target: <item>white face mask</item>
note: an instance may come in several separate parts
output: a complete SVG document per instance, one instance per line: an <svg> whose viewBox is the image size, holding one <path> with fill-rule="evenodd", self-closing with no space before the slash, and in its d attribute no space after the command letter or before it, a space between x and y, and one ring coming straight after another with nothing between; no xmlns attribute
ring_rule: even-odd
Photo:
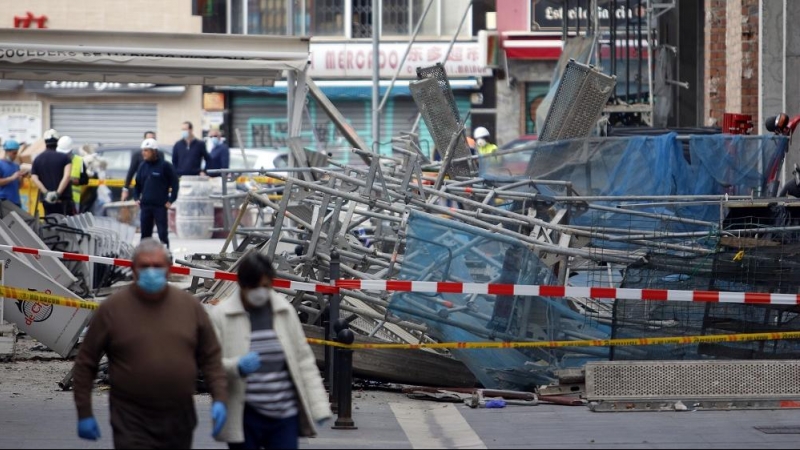
<svg viewBox="0 0 800 450"><path fill-rule="evenodd" d="M478 147L482 147L486 145L487 143L486 139L480 138L476 140L476 144Z"/></svg>
<svg viewBox="0 0 800 450"><path fill-rule="evenodd" d="M270 292L268 288L260 287L255 289L249 290L246 295L246 298L249 304L257 308L263 307L269 300L270 296Z"/></svg>

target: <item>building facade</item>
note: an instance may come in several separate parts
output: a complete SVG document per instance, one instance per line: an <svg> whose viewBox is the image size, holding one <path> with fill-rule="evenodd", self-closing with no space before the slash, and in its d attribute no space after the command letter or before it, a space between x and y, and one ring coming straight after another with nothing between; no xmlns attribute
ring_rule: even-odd
<svg viewBox="0 0 800 450"><path fill-rule="evenodd" d="M417 78L416 69L443 63L448 74L461 117L466 120L468 133L474 125L471 110L483 107L485 79L493 74L480 61L480 51L474 30L480 25L487 5L477 1L471 8L469 0L382 0L379 15L380 94L384 104L380 109L380 142L374 144L372 90L373 81L372 0L307 0L303 1L271 0L231 0L227 2L199 0L196 9L203 17L203 31L209 33L285 35L292 34L311 36L311 55L308 73L342 113L351 126L362 138L384 154L391 154L391 138L413 130L419 113L408 88L409 82ZM243 88L216 85L205 90L220 95L224 100L223 111L208 111L205 123L219 123L235 145L249 147L283 147L288 136L287 103L285 81L271 87ZM307 147L331 153L340 162L354 161L345 140L313 100L309 99L303 116L302 139ZM423 121L419 122L418 134L421 150L430 156L434 146ZM419 22L420 24L413 46L408 46Z"/></svg>
<svg viewBox="0 0 800 450"><path fill-rule="evenodd" d="M26 141L34 141L46 129L55 128L63 134L70 135L76 144L139 144L144 131L151 130L156 131L161 141L170 143L180 138L180 124L186 120L199 124L202 120L202 89L198 86L170 86L147 83L120 83L1 80L0 85L0 138L6 139L10 136ZM164 32L177 33L200 33L202 29L202 16L193 15L193 0L78 0L66 2L59 0L19 0L4 6L0 11L0 26L21 28ZM13 116L21 111L29 117L23 131Z"/></svg>

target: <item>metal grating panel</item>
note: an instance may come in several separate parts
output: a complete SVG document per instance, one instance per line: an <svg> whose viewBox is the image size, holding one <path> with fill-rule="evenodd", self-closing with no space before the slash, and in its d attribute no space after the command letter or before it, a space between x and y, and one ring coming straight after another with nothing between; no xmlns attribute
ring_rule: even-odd
<svg viewBox="0 0 800 450"><path fill-rule="evenodd" d="M441 81L431 78L426 78L409 83L409 86L412 96L433 139L436 147L444 160L445 154L454 134L459 132L461 127L453 113L440 86ZM451 178L457 177L471 177L470 164L466 161L452 162L445 168L446 172ZM453 158L465 158L471 156L470 151L465 138L458 138L455 143Z"/></svg>
<svg viewBox="0 0 800 450"><path fill-rule="evenodd" d="M428 67L417 67L417 79L430 78L436 79L442 92L447 100L449 105L458 124L462 124L459 111L444 67L441 63L437 63L436 65Z"/></svg>
<svg viewBox="0 0 800 450"><path fill-rule="evenodd" d="M616 84L615 77L606 75L593 67L570 60L565 69L550 107L539 137L539 141L548 142L576 138L586 138L590 135L598 120Z"/></svg>
<svg viewBox="0 0 800 450"><path fill-rule="evenodd" d="M769 399L793 397L800 397L800 361L763 361L695 361L595 362L586 364L586 376L587 398L591 400L678 399L711 399L732 398Z"/></svg>

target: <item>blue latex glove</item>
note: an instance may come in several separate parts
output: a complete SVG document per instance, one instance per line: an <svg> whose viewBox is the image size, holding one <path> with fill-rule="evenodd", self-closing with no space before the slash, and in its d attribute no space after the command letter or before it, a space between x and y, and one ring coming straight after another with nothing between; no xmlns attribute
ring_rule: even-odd
<svg viewBox="0 0 800 450"><path fill-rule="evenodd" d="M490 400L486 401L485 406L487 408L503 408L506 406L506 402L504 400L498 399L492 399L494 400Z"/></svg>
<svg viewBox="0 0 800 450"><path fill-rule="evenodd" d="M94 417L87 417L89 418L80 419L78 423L78 436L83 439L96 440L100 438L101 436L98 424Z"/></svg>
<svg viewBox="0 0 800 450"><path fill-rule="evenodd" d="M219 401L215 401L212 406L211 414L212 416L213 426L212 437L216 437L222 429L226 421L227 417L227 409L224 403Z"/></svg>
<svg viewBox="0 0 800 450"><path fill-rule="evenodd" d="M241 375L245 376L258 370L261 365L260 357L257 352L252 351L239 358L238 369Z"/></svg>

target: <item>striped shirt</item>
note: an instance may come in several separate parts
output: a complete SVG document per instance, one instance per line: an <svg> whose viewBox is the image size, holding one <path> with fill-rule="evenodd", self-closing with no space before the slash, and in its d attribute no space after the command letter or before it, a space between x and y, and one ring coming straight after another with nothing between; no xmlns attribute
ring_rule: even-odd
<svg viewBox="0 0 800 450"><path fill-rule="evenodd" d="M286 364L285 354L274 330L272 312L269 305L250 312L251 326L252 331L250 350L256 352L260 355L261 367L255 372L247 376L247 384L245 398L246 403L264 416L275 419L285 419L298 414L297 395Z"/></svg>

